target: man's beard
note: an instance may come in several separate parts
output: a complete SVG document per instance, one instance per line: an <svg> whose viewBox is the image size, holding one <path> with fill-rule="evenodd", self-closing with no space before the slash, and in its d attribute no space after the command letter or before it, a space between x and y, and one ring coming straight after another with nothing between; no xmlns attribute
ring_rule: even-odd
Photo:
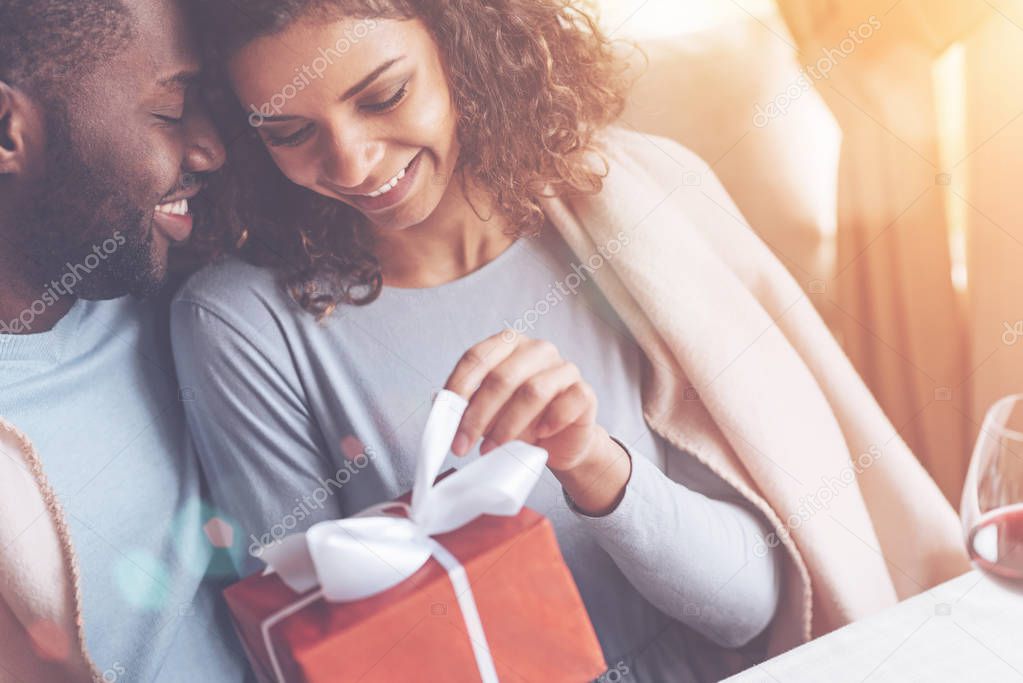
<svg viewBox="0 0 1023 683"><path fill-rule="evenodd" d="M153 254L153 208L141 209L142 201L131 199L126 188L131 186L131 177L125 174L120 177L88 163L76 148L62 114L51 110L47 116L47 142L45 174L32 188L19 218L19 246L41 287L60 285L56 290L63 295L92 300L111 299L130 294L143 297L156 293L160 289L166 270Z"/></svg>

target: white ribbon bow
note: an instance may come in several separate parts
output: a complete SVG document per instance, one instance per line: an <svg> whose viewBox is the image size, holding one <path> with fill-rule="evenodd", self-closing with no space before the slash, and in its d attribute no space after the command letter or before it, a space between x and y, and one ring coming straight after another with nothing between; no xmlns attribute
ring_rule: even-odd
<svg viewBox="0 0 1023 683"><path fill-rule="evenodd" d="M352 517L318 523L303 534L292 534L275 546L263 548L263 560L293 590L301 594L319 586L321 590L271 617L263 625L263 634L278 681L284 681L268 632L273 625L321 596L334 603L358 600L383 592L408 579L433 556L446 568L460 603L483 681L498 681L464 569L453 555L430 537L457 529L483 514L517 516L542 473L547 461L547 451L521 441L510 442L473 461L434 485L468 402L449 390L441 390L436 396L423 433L411 504L387 502L366 509ZM383 514L384 509L401 508L408 510L408 518Z"/></svg>

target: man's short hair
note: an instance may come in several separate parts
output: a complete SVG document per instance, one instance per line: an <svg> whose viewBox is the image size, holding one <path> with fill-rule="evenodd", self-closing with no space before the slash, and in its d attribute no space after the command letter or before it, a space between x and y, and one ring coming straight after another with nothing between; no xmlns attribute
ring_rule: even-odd
<svg viewBox="0 0 1023 683"><path fill-rule="evenodd" d="M58 95L58 89L73 85L72 79L88 73L103 61L114 57L129 45L134 34L134 16L122 0L0 0L0 79L32 94L45 98Z"/></svg>

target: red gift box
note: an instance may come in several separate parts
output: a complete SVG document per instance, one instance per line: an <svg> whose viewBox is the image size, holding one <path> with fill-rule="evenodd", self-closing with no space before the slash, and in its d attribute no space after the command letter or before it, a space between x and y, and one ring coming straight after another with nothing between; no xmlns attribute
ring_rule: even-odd
<svg viewBox="0 0 1023 683"><path fill-rule="evenodd" d="M433 557L407 580L377 595L350 602L328 602L314 591L301 595L291 590L276 574L254 575L233 585L224 594L254 668L266 681L275 679L266 640L270 640L284 678L289 683L432 681L481 681L481 676L466 624L448 571ZM483 515L456 530L433 537L460 562L467 575L496 672L501 683L592 681L607 670L602 651L569 570L565 565L550 521L527 507L514 517ZM277 623L264 635L262 626L271 616L303 600L310 603Z"/></svg>

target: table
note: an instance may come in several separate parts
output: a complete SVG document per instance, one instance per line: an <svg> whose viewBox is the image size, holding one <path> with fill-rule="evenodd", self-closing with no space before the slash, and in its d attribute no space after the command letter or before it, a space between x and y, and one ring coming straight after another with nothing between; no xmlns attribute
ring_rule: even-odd
<svg viewBox="0 0 1023 683"><path fill-rule="evenodd" d="M728 679L729 683L771 683L868 681L873 682L898 681L990 683L1023 682L1023 594L1010 591L976 571L972 571L906 600L880 613L856 622L792 650Z"/></svg>

